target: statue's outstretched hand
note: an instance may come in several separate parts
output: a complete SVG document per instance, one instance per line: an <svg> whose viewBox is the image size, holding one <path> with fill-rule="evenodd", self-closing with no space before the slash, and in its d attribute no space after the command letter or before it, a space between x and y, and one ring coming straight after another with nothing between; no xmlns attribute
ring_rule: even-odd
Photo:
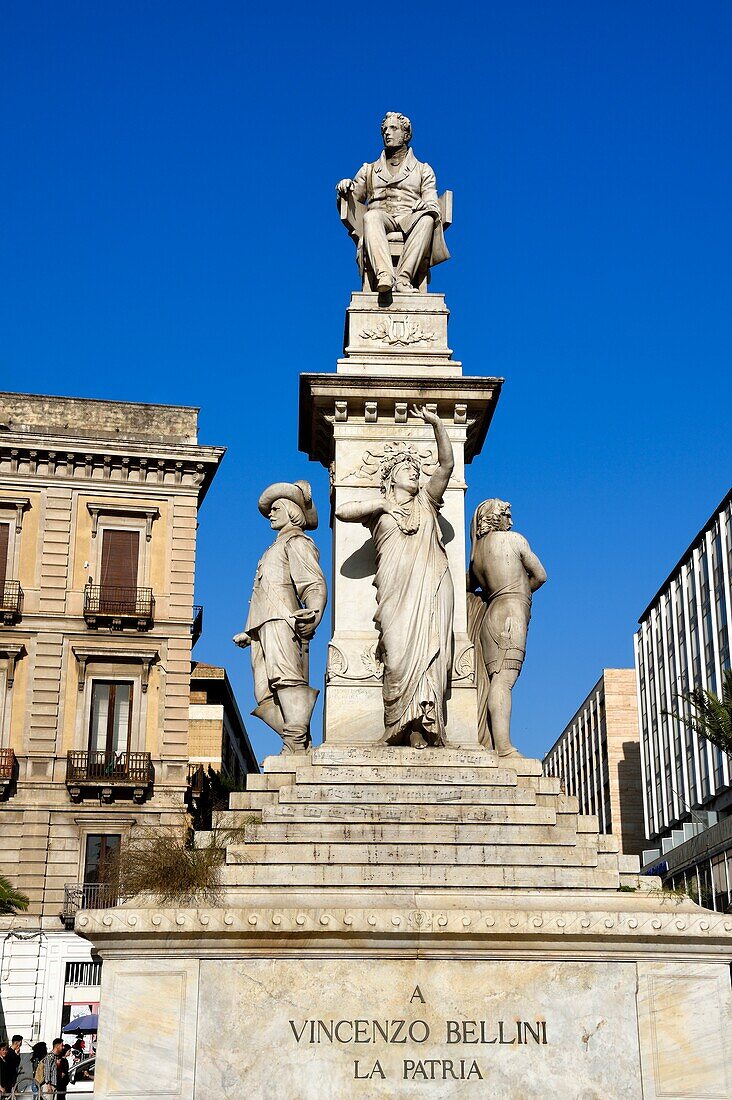
<svg viewBox="0 0 732 1100"><path fill-rule="evenodd" d="M234 636L233 641L235 644L241 648L246 648L251 645L251 637L245 632L240 632Z"/></svg>
<svg viewBox="0 0 732 1100"><path fill-rule="evenodd" d="M336 190L339 195L344 197L353 189L354 183L352 179L345 178L336 183Z"/></svg>
<svg viewBox="0 0 732 1100"><path fill-rule="evenodd" d="M431 412L426 406L418 407L416 404L411 407L410 412L415 416L419 417L427 423L434 425L440 423L439 418L436 413Z"/></svg>

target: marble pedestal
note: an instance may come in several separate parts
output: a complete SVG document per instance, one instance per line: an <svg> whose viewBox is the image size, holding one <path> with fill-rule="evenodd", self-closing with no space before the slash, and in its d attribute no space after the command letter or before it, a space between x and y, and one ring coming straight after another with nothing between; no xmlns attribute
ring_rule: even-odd
<svg viewBox="0 0 732 1100"><path fill-rule="evenodd" d="M445 424L453 447L456 465L445 496L441 525L455 592L452 690L447 705L447 738L450 745L477 746L477 698L473 648L467 633L465 566L465 468L481 450L501 391L502 378L464 376L447 343L448 312L442 294L395 295L386 308L375 294L354 292L346 316L344 351L334 374L302 374L300 382L300 448L331 471L331 513L343 502L374 498L380 487L379 463L387 448L395 444L411 444L421 459L425 476L437 465L432 428L407 412L412 404L425 405L437 412ZM373 583L375 564L369 531L359 524L347 524L333 518L333 566L331 597L333 631L328 655L324 717L324 741L329 744L373 744L383 736L382 671L376 656L378 638L373 619L376 607Z"/></svg>
<svg viewBox="0 0 732 1100"><path fill-rule="evenodd" d="M168 909L142 903L77 915L76 930L91 940L104 959L96 1100L220 1100L242 1096L283 1100L340 1100L423 1096L574 1100L726 1100L732 1090L732 920L660 891L658 880L638 877L636 859L619 854L615 838L598 834L596 818L579 815L576 799L561 794L557 780L543 778L538 760L502 761L482 750L426 750L322 747L306 758L270 758L218 824L238 830L227 852L220 906Z"/></svg>

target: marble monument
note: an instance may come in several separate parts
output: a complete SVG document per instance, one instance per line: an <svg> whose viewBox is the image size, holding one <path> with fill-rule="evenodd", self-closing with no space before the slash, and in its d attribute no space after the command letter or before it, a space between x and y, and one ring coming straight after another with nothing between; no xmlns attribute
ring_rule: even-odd
<svg viewBox="0 0 732 1100"><path fill-rule="evenodd" d="M483 448L503 379L465 375L448 346L445 298L428 290L428 264L451 218L451 202L435 198L434 177L409 154L410 123L402 116L386 115L384 160L339 185L341 216L359 245L365 280L347 307L344 350L334 373L300 375L300 449L330 471L332 530L332 627L326 671L323 741L318 747L270 757L215 822L230 833L218 905L163 907L153 898L136 898L111 910L82 910L75 926L104 957L96 1100L216 1100L244 1096L282 1100L390 1100L413 1097L518 1100L726 1100L732 1093L732 919L661 890L578 803L510 744L510 699L523 660L531 600L546 574L523 537L511 531L509 505L486 500L474 516L468 593L464 505L466 470ZM257 605L270 576L288 594L274 637L287 639L289 673L303 697L310 688L298 642L306 642L326 604L323 581L311 601L285 548L305 538L299 526L289 539L290 501L307 518L307 492L300 499L276 485L259 506L280 532L259 567L246 639L258 655L258 703L302 750L309 740L300 720L290 728L279 660L273 662Z"/></svg>

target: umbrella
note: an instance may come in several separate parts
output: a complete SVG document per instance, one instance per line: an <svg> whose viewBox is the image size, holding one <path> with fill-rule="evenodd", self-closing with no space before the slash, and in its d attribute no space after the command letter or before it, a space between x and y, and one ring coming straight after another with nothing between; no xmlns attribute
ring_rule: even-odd
<svg viewBox="0 0 732 1100"><path fill-rule="evenodd" d="M74 1032L78 1030L85 1031L97 1031L98 1027L98 1013L91 1013L72 1020L62 1029L62 1033Z"/></svg>

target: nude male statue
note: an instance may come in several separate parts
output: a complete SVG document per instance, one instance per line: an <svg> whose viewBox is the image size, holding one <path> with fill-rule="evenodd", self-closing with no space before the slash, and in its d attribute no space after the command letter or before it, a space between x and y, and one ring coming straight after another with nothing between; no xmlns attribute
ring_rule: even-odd
<svg viewBox="0 0 732 1100"><path fill-rule="evenodd" d="M364 220L364 238L359 247L363 247L376 280L377 293L416 293L415 278L425 259L432 266L449 258L441 222L435 175L429 164L417 161L410 147L412 128L410 120L401 113L388 112L382 122L383 152L377 161L364 164L353 179L342 179L336 186L337 195L345 196L351 191L357 200L367 204ZM394 272L387 234L400 231L405 241L404 250ZM363 256L358 260L362 267Z"/></svg>
<svg viewBox="0 0 732 1100"><path fill-rule="evenodd" d="M513 687L523 666L533 593L545 583L547 576L544 567L523 536L512 530L511 504L495 498L482 502L476 510L471 525L471 557L468 578L468 606L469 632L476 649L477 678L479 697L479 730L481 742L502 756L520 755L510 741L510 725Z"/></svg>

